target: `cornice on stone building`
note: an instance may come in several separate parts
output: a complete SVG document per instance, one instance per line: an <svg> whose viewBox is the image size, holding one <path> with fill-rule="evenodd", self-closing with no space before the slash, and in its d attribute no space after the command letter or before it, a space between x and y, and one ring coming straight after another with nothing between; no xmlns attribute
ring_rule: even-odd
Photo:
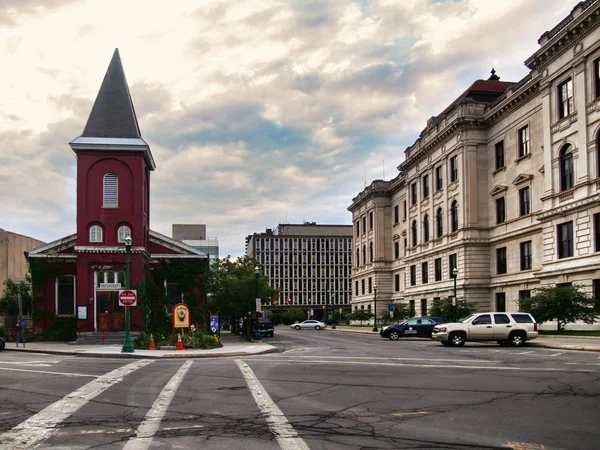
<svg viewBox="0 0 600 450"><path fill-rule="evenodd" d="M597 27L600 22L600 17L599 0L586 0L578 3L572 10L569 16L562 21L551 30L542 34L538 41L541 48L525 61L525 65L531 70L541 71L566 51Z"/></svg>

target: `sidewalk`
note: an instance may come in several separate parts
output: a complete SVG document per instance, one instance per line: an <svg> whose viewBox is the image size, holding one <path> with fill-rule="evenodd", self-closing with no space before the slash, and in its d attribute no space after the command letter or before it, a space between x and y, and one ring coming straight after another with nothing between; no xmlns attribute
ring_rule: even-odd
<svg viewBox="0 0 600 450"><path fill-rule="evenodd" d="M14 351L63 355L71 355L87 357L126 358L145 359L190 358L238 356L279 352L278 348L263 341L253 342L246 341L226 331L221 334L222 347L213 349L187 349L182 351L172 350L147 350L135 349L134 353L121 353L122 344L110 345L72 345L62 342L26 342L25 347L20 342L18 349L15 342L7 342L5 351Z"/></svg>
<svg viewBox="0 0 600 450"><path fill-rule="evenodd" d="M14 342L7 342L5 351L15 351L63 355L72 355L84 357L128 358L145 359L190 358L240 356L279 352L277 347L268 343L269 339L256 342L248 342L226 331L221 334L222 347L208 350L198 349L187 349L182 351L170 350L140 350L136 349L134 353L121 353L121 345L71 345L67 343L53 342L27 342L24 349L21 343L17 349ZM542 347L563 350L570 350L600 352L600 337L584 337L544 335L526 343L531 347ZM377 332L373 332L371 327L336 326L335 331L328 326L324 331L328 332L355 333L370 335L381 340ZM405 341L428 341L421 338L401 338ZM483 343L474 343L470 342L466 345L489 345L489 342Z"/></svg>
<svg viewBox="0 0 600 450"><path fill-rule="evenodd" d="M540 347L556 349L584 351L600 352L600 337L561 336L551 335L541 335L537 338L527 342L526 345L533 347ZM379 337L377 332L372 332L372 327L342 326L337 325L335 330L329 327L325 330L332 332L343 332L367 334ZM407 340L426 341L426 339L420 338L402 338L402 340ZM489 342L479 343L468 342L467 345L489 345Z"/></svg>

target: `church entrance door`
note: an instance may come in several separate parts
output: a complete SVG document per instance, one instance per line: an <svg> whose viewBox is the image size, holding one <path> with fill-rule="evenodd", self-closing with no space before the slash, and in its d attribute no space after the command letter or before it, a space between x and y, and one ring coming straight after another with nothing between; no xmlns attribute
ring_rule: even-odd
<svg viewBox="0 0 600 450"><path fill-rule="evenodd" d="M124 307L119 306L118 295L118 291L109 291L107 292L97 292L97 310L99 329L98 331L106 332L119 331L125 331Z"/></svg>

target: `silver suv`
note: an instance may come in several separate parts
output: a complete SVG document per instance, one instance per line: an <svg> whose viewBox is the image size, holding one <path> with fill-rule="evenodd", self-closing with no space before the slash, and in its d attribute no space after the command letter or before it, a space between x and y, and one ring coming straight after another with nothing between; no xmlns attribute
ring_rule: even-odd
<svg viewBox="0 0 600 450"><path fill-rule="evenodd" d="M439 341L446 346L463 346L466 341L494 341L503 346L523 346L527 340L538 338L538 325L530 313L485 312L472 315L458 323L446 323L437 325L433 328L432 339Z"/></svg>

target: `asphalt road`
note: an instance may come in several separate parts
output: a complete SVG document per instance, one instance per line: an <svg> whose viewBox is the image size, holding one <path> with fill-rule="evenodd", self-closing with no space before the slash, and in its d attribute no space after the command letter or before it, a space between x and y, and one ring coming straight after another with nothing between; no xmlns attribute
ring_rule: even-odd
<svg viewBox="0 0 600 450"><path fill-rule="evenodd" d="M534 347L504 348L494 345L467 344L464 348L451 348L426 340L386 341L375 336L325 331L292 330L277 326L274 338L265 340L283 349L281 353L251 356L194 360L135 360L73 357L7 352L0 353L0 448L99 449L193 448L220 449L395 449L434 448L595 449L599 447L600 357L598 353L554 350Z"/></svg>

